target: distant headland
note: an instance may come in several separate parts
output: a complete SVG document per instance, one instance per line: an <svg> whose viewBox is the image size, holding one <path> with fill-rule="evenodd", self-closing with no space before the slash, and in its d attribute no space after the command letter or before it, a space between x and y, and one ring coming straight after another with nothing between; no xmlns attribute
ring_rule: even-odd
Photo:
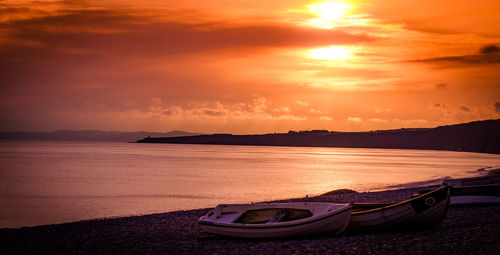
<svg viewBox="0 0 500 255"><path fill-rule="evenodd" d="M452 125L442 126L432 128L407 128L392 130L383 130L364 132L338 132L323 130L318 130L281 133L246 135L219 134L172 137L149 137L136 141L140 143L161 143L194 144L235 145L284 146L325 147L370 148L415 149L445 150L489 153L500 154L500 119L488 120Z"/></svg>

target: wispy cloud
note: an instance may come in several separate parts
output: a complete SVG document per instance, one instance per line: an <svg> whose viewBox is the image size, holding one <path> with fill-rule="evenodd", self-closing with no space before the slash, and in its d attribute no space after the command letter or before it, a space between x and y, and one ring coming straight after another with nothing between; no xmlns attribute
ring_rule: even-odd
<svg viewBox="0 0 500 255"><path fill-rule="evenodd" d="M349 117L348 116L347 121L352 122L362 122L362 118L356 117Z"/></svg>
<svg viewBox="0 0 500 255"><path fill-rule="evenodd" d="M472 34L490 36L498 36L500 32L497 27L500 22L498 11L500 7L500 2L496 0L478 0L473 2L444 0L439 1L429 0L409 0L401 1L371 0L371 12L374 17L386 22L402 24L404 29L417 31L423 33L435 35L468 35Z"/></svg>
<svg viewBox="0 0 500 255"><path fill-rule="evenodd" d="M375 118L372 118L368 119L368 121L375 122L388 122L388 120L386 119Z"/></svg>
<svg viewBox="0 0 500 255"><path fill-rule="evenodd" d="M445 89L449 86L445 83L438 83L440 84L436 84L435 87L435 88L440 90Z"/></svg>
<svg viewBox="0 0 500 255"><path fill-rule="evenodd" d="M455 63L456 64L469 65L492 64L500 64L500 48L495 45L487 45L480 48L478 54L463 55L455 56L449 56L434 58L416 60L410 61L413 62L429 63L438 64L451 64Z"/></svg>
<svg viewBox="0 0 500 255"><path fill-rule="evenodd" d="M198 23L186 22L182 16L175 20L163 21L153 19L149 13L142 14L134 10L122 9L85 9L83 10L69 10L59 11L47 16L18 20L12 20L0 27L7 31L8 44L4 43L3 52L18 49L25 42L37 43L37 48L90 50L96 52L137 54L141 55L176 54L189 54L213 50L226 50L242 48L277 47L312 47L336 44L347 44L360 43L374 40L374 38L364 34L352 34L337 30L330 30L299 27L292 24L277 23L271 24L236 25L232 23L212 22ZM183 16L189 16L188 12Z"/></svg>
<svg viewBox="0 0 500 255"><path fill-rule="evenodd" d="M295 102L299 105L304 106L308 106L309 104L300 100L298 100Z"/></svg>

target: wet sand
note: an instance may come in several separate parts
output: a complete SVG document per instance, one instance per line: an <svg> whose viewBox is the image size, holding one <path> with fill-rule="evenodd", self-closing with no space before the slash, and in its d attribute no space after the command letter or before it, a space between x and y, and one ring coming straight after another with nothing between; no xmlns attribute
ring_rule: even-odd
<svg viewBox="0 0 500 255"><path fill-rule="evenodd" d="M0 254L135 254L308 254L500 254L500 204L476 207L452 207L443 222L435 228L426 230L386 231L367 233L345 233L335 236L319 236L300 239L280 240L247 240L220 238L201 234L196 220L210 210L203 209L118 218L93 220L62 224L12 229L0 229ZM307 198L308 201L351 202L384 202L404 200L428 187L365 193L358 193L346 190L337 191L317 197ZM304 198L291 200L303 202Z"/></svg>

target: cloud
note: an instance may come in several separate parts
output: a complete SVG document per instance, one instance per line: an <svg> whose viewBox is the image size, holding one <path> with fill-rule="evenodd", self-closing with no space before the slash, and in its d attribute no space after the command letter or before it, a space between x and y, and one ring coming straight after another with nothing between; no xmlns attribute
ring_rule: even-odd
<svg viewBox="0 0 500 255"><path fill-rule="evenodd" d="M405 121L407 123L419 123L421 124L426 123L429 121L425 119L413 119Z"/></svg>
<svg viewBox="0 0 500 255"><path fill-rule="evenodd" d="M481 114L481 110L479 107L472 105L460 104L462 105L439 103L440 102L429 105L428 108L432 113L436 113L441 116L445 118L462 119L460 120L465 121L470 120L470 117L475 117L480 118Z"/></svg>
<svg viewBox="0 0 500 255"><path fill-rule="evenodd" d="M236 25L230 22L212 22L208 21L195 23L187 22L185 18L191 16L187 10L183 15L173 12L174 19L163 21L154 19L150 13L142 14L137 11L125 9L112 9L99 9L65 10L56 12L51 15L20 20L13 20L7 24L2 24L0 28L7 31L8 44L1 47L6 51L24 49L19 46L32 50L59 49L77 49L81 52L85 50L101 53L124 53L138 55L153 55L190 54L218 50L276 47L316 47L335 44L353 44L367 42L375 39L365 34L352 34L338 30L328 30L297 26L293 24L273 23L246 25ZM26 42L37 45L35 48L29 47ZM169 12L160 14L167 17Z"/></svg>
<svg viewBox="0 0 500 255"><path fill-rule="evenodd" d="M494 106L496 113L500 113L500 102L496 102L495 101Z"/></svg>
<svg viewBox="0 0 500 255"><path fill-rule="evenodd" d="M388 122L388 120L386 119L375 118L372 118L368 119L368 121L375 122Z"/></svg>
<svg viewBox="0 0 500 255"><path fill-rule="evenodd" d="M393 110L390 108L383 108L375 106L374 108L374 112L377 113L377 114L387 112L385 113L390 112Z"/></svg>
<svg viewBox="0 0 500 255"><path fill-rule="evenodd" d="M150 99L153 105L158 105L162 104L162 99L158 97L153 97Z"/></svg>
<svg viewBox="0 0 500 255"><path fill-rule="evenodd" d="M459 109L464 112L470 112L471 111L469 107L465 106L460 106Z"/></svg>
<svg viewBox="0 0 500 255"><path fill-rule="evenodd" d="M208 66L200 58L212 58L212 61L221 61L220 54L256 57L283 48L319 47L334 44L354 44L372 41L373 37L363 34L352 34L339 30L317 29L282 23L272 22L252 24L228 20L216 22L202 18L204 14L194 10L179 10L127 8L78 8L72 9L64 5L49 13L38 12L31 7L16 8L16 16L10 17L8 22L4 22L0 19L0 69L3 75L0 76L0 94L7 95L7 89L17 93L28 86L33 94L52 86L71 87L86 86L90 83L106 86L126 87L131 84L157 83L161 81L175 79L167 76L181 76L172 70L188 62L190 66L185 68L185 73L194 66ZM190 73L189 77L181 78L189 81L184 83L194 83ZM0 7L0 12L10 12L9 7ZM153 72L152 68L170 69ZM215 72L206 72L210 75L215 76ZM175 91L188 90L180 88ZM171 63L179 63L176 67Z"/></svg>
<svg viewBox="0 0 500 255"><path fill-rule="evenodd" d="M488 45L483 47L479 50L479 54L464 55L454 56L449 56L434 58L415 60L409 61L412 62L430 63L437 64L447 64L445 63L452 64L470 65L489 64L500 64L500 48L495 45Z"/></svg>
<svg viewBox="0 0 500 255"><path fill-rule="evenodd" d="M295 102L299 105L304 106L308 106L309 104L305 102L298 100Z"/></svg>
<svg viewBox="0 0 500 255"><path fill-rule="evenodd" d="M500 51L500 47L499 47L495 45L488 45L486 46L485 46L480 49L480 53L483 54L490 54L499 53Z"/></svg>
<svg viewBox="0 0 500 255"><path fill-rule="evenodd" d="M312 108L308 110L310 111L309 112L313 114L328 114L328 111L323 111L318 109Z"/></svg>
<svg viewBox="0 0 500 255"><path fill-rule="evenodd" d="M443 89L445 89L449 86L445 83L438 83L440 84L436 84L435 87L435 88L440 90Z"/></svg>
<svg viewBox="0 0 500 255"><path fill-rule="evenodd" d="M323 121L330 121L333 119L331 117L327 116L320 116L319 119Z"/></svg>
<svg viewBox="0 0 500 255"><path fill-rule="evenodd" d="M461 1L443 0L439 1L431 0L410 0L400 1L372 0L370 10L373 17L392 24L402 24L405 29L414 30L426 33L431 33L435 36L443 35L458 34L466 36L473 34L495 36L499 35L498 25L500 22L500 17L498 11L500 4L499 0L477 0L472 3L468 1Z"/></svg>
<svg viewBox="0 0 500 255"><path fill-rule="evenodd" d="M347 121L352 122L362 122L362 118L356 117L349 117L348 116Z"/></svg>
<svg viewBox="0 0 500 255"><path fill-rule="evenodd" d="M209 110L206 110L202 111L203 116L204 115L213 116L224 116L226 113L222 111Z"/></svg>
<svg viewBox="0 0 500 255"><path fill-rule="evenodd" d="M289 107L272 108L269 106L273 103L266 98L260 97L247 102L231 103L222 103L218 101L206 102L192 102L192 104L183 106L176 105L168 107L160 106L152 102L150 106L144 109L136 108L123 109L121 112L133 112L137 115L141 115L141 118L152 117L162 118L163 117L174 119L196 120L207 119L219 119L221 122L227 119L232 120L280 120L301 121L309 119L305 116L300 116L290 113Z"/></svg>

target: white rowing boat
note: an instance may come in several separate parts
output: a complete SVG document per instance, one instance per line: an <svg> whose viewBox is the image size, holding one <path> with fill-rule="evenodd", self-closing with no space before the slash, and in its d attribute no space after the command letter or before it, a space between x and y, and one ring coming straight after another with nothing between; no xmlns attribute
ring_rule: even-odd
<svg viewBox="0 0 500 255"><path fill-rule="evenodd" d="M353 203L353 211L349 226L349 230L360 231L396 228L406 229L418 227L431 227L440 223L446 217L449 201L450 187L444 186L432 191L417 196L405 201L394 203Z"/></svg>
<svg viewBox="0 0 500 255"><path fill-rule="evenodd" d="M289 203L266 203L244 204L221 204L199 219L199 224L202 232L212 234L231 237L246 238L274 238L297 237L329 233L330 234L338 234L344 231L348 224L351 216L352 204L346 204L315 202L291 202Z"/></svg>
<svg viewBox="0 0 500 255"><path fill-rule="evenodd" d="M496 204L500 203L500 168L493 168L488 171L488 174L481 176L465 178L447 179L443 181L443 184L452 187L450 201L450 205L459 206L473 205L490 204Z"/></svg>
<svg viewBox="0 0 500 255"><path fill-rule="evenodd" d="M453 187L451 192L450 201L450 205L455 206L467 206L495 204L500 204L500 183L496 184L486 185L471 186L461 187Z"/></svg>

